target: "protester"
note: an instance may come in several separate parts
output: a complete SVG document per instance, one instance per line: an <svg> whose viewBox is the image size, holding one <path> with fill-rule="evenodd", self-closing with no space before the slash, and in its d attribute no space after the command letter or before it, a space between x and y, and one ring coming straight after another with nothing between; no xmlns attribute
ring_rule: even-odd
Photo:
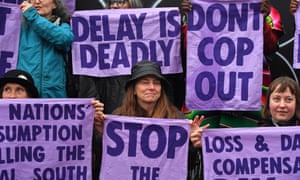
<svg viewBox="0 0 300 180"><path fill-rule="evenodd" d="M224 127L254 127L258 125L258 122L261 118L261 111L206 111L194 110L190 111L187 109L185 109L187 118L191 119L200 114L205 115L206 119L203 121L202 125L208 123L211 125L209 126L215 128ZM283 30L282 26L279 12L272 6L270 4L269 0L263 0L261 6L261 12L264 16L265 21L264 22L263 32L264 40L264 54L267 58L266 64L264 67L264 72L269 72L269 67L270 61L268 56L275 52L278 48L278 43L279 39L283 34ZM183 0L180 9L183 16L182 21L182 25L183 49L184 49L183 54L185 54L187 41L186 39L186 35L188 27L186 17L188 12L193 8L191 3L187 0ZM197 147L201 147L201 141L197 140L201 134L201 130L199 127L198 131L196 128L191 134L191 140ZM262 89L264 94L266 88L271 80L270 73L268 73L268 77L264 79L264 85ZM264 97L262 97L262 101L264 101Z"/></svg>
<svg viewBox="0 0 300 180"><path fill-rule="evenodd" d="M175 107L171 102L168 95L170 91L171 86L165 77L162 75L160 66L158 63L149 61L148 60L144 60L139 62L132 67L130 79L127 81L125 86L126 92L121 106L116 109L113 114L117 115L128 116L133 116L153 118L183 119L185 119L184 114ZM200 152L193 147L201 148L201 134L203 130L209 126L208 124L200 128L200 125L204 118L204 116L195 116L194 121L191 122L191 134L198 134L191 137L192 141L192 145L189 151L189 166L188 179L199 179L202 175L201 171L202 167L201 161L196 161ZM103 126L101 131L99 132L103 132ZM197 133L192 132L197 130Z"/></svg>
<svg viewBox="0 0 300 180"><path fill-rule="evenodd" d="M123 96L125 92L125 84L129 77L127 74L122 76L106 77L101 77L79 76L79 97L93 97L100 100L105 104L105 108L104 113L106 114L110 114L121 104ZM107 4L107 9L119 9L138 8L142 8L142 4L140 0L109 0Z"/></svg>
<svg viewBox="0 0 300 180"><path fill-rule="evenodd" d="M266 102L263 108L262 114L263 120L260 120L259 125L261 127L267 127L276 126L274 127L283 126L294 126L299 125L300 113L300 90L299 86L296 81L289 77L285 76L281 76L272 81L269 87L266 97ZM202 129L200 128L195 128L191 134L191 140L196 147L201 147L201 141L197 141L201 135Z"/></svg>
<svg viewBox="0 0 300 180"><path fill-rule="evenodd" d="M298 0L291 0L290 3L290 11L291 15L294 15L295 11L296 12L298 8Z"/></svg>
<svg viewBox="0 0 300 180"><path fill-rule="evenodd" d="M126 91L123 101L122 105L113 112L113 113L118 115L133 116L151 117L162 118L185 118L183 113L178 110L169 100L167 95L170 91L171 88L169 83L166 78L162 76L159 64L154 62L144 60L139 62L133 66L131 78L127 82L125 87Z"/></svg>
<svg viewBox="0 0 300 180"><path fill-rule="evenodd" d="M38 98L39 96L38 91L34 84L34 80L30 74L24 71L20 70L11 70L4 74L4 75L0 80L0 86L1 98L5 99L12 98Z"/></svg>
<svg viewBox="0 0 300 180"><path fill-rule="evenodd" d="M263 28L264 46L263 50L265 57L266 61L264 63L264 72L262 92L263 94L261 101L265 104L265 93L267 92L267 88L271 81L272 77L272 71L271 74L269 68L273 69L272 68L272 62L271 58L272 54L278 50L278 43L280 38L283 34L283 28L280 14L271 4L269 0L262 0L260 8L260 12L264 15L264 19L265 19ZM261 111L214 111L206 112L195 110L190 111L185 109L188 118L191 119L196 115L200 114L205 115L206 119L204 123L210 122L211 126L209 127L253 127L257 126L257 124L261 117ZM192 5L189 0L183 0L180 9L183 16L183 22L182 31L185 44L187 43L186 40L187 25L186 18L188 12L192 9ZM183 45L184 49L186 49L186 45Z"/></svg>
<svg viewBox="0 0 300 180"><path fill-rule="evenodd" d="M62 0L32 0L30 1L23 1L20 6L23 13L23 20L21 28L21 32L19 48L19 55L17 65L17 69L20 69L30 73L34 80L41 98L63 98L67 97L66 90L66 76L65 65L67 60L66 56L74 37L71 29L69 23L70 18L64 5Z"/></svg>
<svg viewBox="0 0 300 180"><path fill-rule="evenodd" d="M105 104L104 114L110 114L121 104L123 96L125 92L125 84L129 78L127 75L110 77L93 77L80 75L79 78L79 90L78 97L85 98L90 97L95 98L99 100ZM103 133L102 132L102 128L94 129L93 138L93 171L92 175L93 180L98 180L101 163L102 148L102 138L99 132ZM107 9L119 9L138 8L142 8L142 4L140 0L108 0L107 5ZM103 121L99 121L99 126L103 125Z"/></svg>
<svg viewBox="0 0 300 180"><path fill-rule="evenodd" d="M35 87L33 78L30 74L24 71L20 70L11 70L7 72L6 72L3 77L0 78L0 88L1 98L5 99L12 98L37 98L39 97L37 88ZM93 105L94 109L94 131L98 130L99 131L101 132L103 128L103 122L105 118L105 116L103 112L104 110L104 104L97 100L92 100L91 104ZM95 157L95 154L93 154L92 157Z"/></svg>
<svg viewBox="0 0 300 180"><path fill-rule="evenodd" d="M142 2L139 0L109 0L108 5L107 3L107 8L110 9L120 9L137 8L142 8L143 6Z"/></svg>
<svg viewBox="0 0 300 180"><path fill-rule="evenodd" d="M272 79L276 78L274 71L272 56L278 49L278 44L279 40L284 34L283 28L281 20L281 16L277 9L272 6L269 0L262 0L261 6L260 10L264 17L263 35L264 41L263 47L263 51L265 59L263 66L263 77L262 96L261 101L263 105L265 102L267 89ZM225 112L221 117L220 123L227 127L238 127L242 126L247 127L251 126L256 126L261 117L261 111L247 111L245 112L241 111L232 113Z"/></svg>
<svg viewBox="0 0 300 180"><path fill-rule="evenodd" d="M11 99L22 98L39 98L38 90L37 89L34 84L34 80L30 74L22 70L8 70L0 79L0 98L4 99L13 98ZM95 110L94 117L95 119L94 124L96 129L100 131L104 128L102 122L104 121L105 117L105 116L103 112L104 108L104 104L97 100L92 100L91 104L92 104Z"/></svg>
<svg viewBox="0 0 300 180"><path fill-rule="evenodd" d="M264 119L260 124L260 126L290 126L299 125L300 109L300 90L298 84L294 80L286 76L282 76L277 78L270 84L268 93L267 94L266 103L263 110L262 115Z"/></svg>

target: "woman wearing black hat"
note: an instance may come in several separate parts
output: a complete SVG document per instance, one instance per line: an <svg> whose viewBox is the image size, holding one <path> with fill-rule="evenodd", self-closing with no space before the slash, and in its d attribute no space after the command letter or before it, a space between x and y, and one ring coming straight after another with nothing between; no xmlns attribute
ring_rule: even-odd
<svg viewBox="0 0 300 180"><path fill-rule="evenodd" d="M131 74L131 78L127 81L126 86L126 90L122 105L112 113L117 115L134 116L151 117L160 118L184 118L184 114L179 111L169 100L167 95L170 90L170 86L168 82L161 73L160 64L153 62L144 60L136 64L132 69Z"/></svg>
<svg viewBox="0 0 300 180"><path fill-rule="evenodd" d="M160 118L179 119L185 119L184 114L177 109L170 101L168 97L170 90L170 86L166 78L162 75L160 65L157 63L146 60L143 60L134 65L131 71L131 78L127 82L125 87L126 91L123 100L122 105L116 109L113 113L114 115L131 116ZM199 127L204 118L203 115L200 119L197 115L194 120L191 124L191 134L195 134L194 131L197 131L195 136L190 137L193 146L197 148L201 146L201 131L209 126ZM198 153L195 148L191 147L189 155L189 168L188 179L194 179L194 174L201 171L201 167L199 167L199 164L195 165L195 158Z"/></svg>
<svg viewBox="0 0 300 180"><path fill-rule="evenodd" d="M34 84L34 80L30 74L24 71L20 70L11 70L4 74L4 75L0 80L0 89L1 95L0 93L1 98L37 98L39 97L37 89Z"/></svg>
<svg viewBox="0 0 300 180"><path fill-rule="evenodd" d="M0 78L0 98L4 99L13 98L39 98L38 90L37 89L34 84L34 80L30 74L24 71L20 70L11 70L7 72L6 72L3 77ZM101 131L102 121L104 120L105 116L103 112L104 108L104 104L97 100L92 100L91 104L92 104L95 109L94 116L95 120L94 122L95 128L99 131Z"/></svg>

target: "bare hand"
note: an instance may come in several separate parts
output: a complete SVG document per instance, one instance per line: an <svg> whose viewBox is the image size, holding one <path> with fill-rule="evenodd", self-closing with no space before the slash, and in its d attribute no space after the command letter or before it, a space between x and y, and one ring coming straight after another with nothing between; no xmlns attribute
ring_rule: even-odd
<svg viewBox="0 0 300 180"><path fill-rule="evenodd" d="M29 8L33 6L32 4L27 1L23 1L20 5L20 9L21 9L23 13Z"/></svg>
<svg viewBox="0 0 300 180"><path fill-rule="evenodd" d="M94 125L96 129L99 133L101 136L103 133L103 132L105 116L103 112L104 110L104 104L97 100L92 100L92 102L91 102L95 109L94 114Z"/></svg>
<svg viewBox="0 0 300 180"><path fill-rule="evenodd" d="M290 11L291 15L294 15L295 11L296 12L298 8L298 0L291 0L290 5Z"/></svg>
<svg viewBox="0 0 300 180"><path fill-rule="evenodd" d="M203 115L199 118L198 114L191 123L191 128L190 139L194 147L198 148L202 147L202 144L201 139L203 130L209 127L209 124L207 124L204 126L200 127L201 123L203 122L205 117Z"/></svg>
<svg viewBox="0 0 300 180"><path fill-rule="evenodd" d="M260 10L264 17L266 17L270 14L271 4L269 0L262 0L261 7L260 5Z"/></svg>
<svg viewBox="0 0 300 180"><path fill-rule="evenodd" d="M183 0L181 4L181 5L180 9L181 13L186 15L190 10L191 12L192 6L192 5L189 0Z"/></svg>

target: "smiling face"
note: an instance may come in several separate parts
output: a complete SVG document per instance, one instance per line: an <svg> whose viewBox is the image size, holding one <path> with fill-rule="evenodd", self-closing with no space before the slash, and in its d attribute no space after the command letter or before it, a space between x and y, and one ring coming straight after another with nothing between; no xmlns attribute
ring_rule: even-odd
<svg viewBox="0 0 300 180"><path fill-rule="evenodd" d="M14 98L29 98L29 96L26 90L22 85L15 83L6 83L3 87L2 93L2 97L3 99Z"/></svg>
<svg viewBox="0 0 300 180"><path fill-rule="evenodd" d="M135 83L134 93L137 97L137 101L140 105L143 104L151 104L155 105L156 101L157 102L161 95L161 90L162 88L160 79L159 79L156 77L151 75L147 75L137 80L136 85Z"/></svg>
<svg viewBox="0 0 300 180"><path fill-rule="evenodd" d="M274 91L270 94L270 104L269 102L270 113L272 117L275 121L282 122L286 122L293 118L294 114L295 116L296 106L296 98L294 94L292 94L290 89L288 88L286 88L284 92L280 92L277 90L281 87L280 86L279 84Z"/></svg>
<svg viewBox="0 0 300 180"><path fill-rule="evenodd" d="M46 18L50 18L52 14L52 11L57 7L54 1L55 0L31 0L31 2L36 9L40 15Z"/></svg>

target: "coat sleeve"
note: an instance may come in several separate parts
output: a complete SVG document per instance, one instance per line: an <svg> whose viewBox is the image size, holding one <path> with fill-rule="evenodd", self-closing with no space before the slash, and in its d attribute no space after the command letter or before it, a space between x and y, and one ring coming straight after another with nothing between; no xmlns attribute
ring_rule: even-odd
<svg viewBox="0 0 300 180"><path fill-rule="evenodd" d="M46 18L40 16L34 7L29 7L23 14L24 17L29 26L43 39L58 49L62 50L67 51L70 49L70 45L71 45L74 39L74 36L72 31L70 25L66 23L62 23L61 25L56 25L50 21Z"/></svg>

